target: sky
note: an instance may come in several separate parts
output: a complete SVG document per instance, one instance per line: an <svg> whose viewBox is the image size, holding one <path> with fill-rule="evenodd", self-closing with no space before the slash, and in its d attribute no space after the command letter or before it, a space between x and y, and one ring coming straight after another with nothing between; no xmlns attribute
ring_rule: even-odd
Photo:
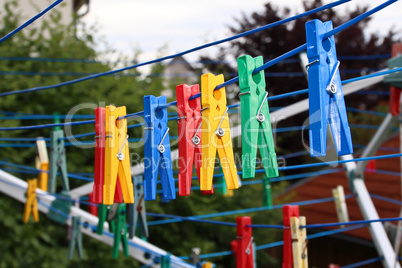
<svg viewBox="0 0 402 268"><path fill-rule="evenodd" d="M139 48L142 52L139 60L142 62L160 57L159 50L166 45L163 56L179 52L213 41L219 40L231 35L228 29L228 25L236 25L235 18L241 18L243 13L248 15L254 12L263 11L268 0L210 0L196 1L174 0L152 0L148 1L138 0L95 0L90 2L90 11L84 18L85 22L91 24L96 23L99 27L99 34L104 37L109 45L117 51L125 55L133 55L134 48ZM385 32L393 26L402 31L402 1L398 1L374 15L370 27L370 31ZM347 8L353 9L357 5L366 5L369 1L370 7L374 7L386 1L384 0L353 0L334 9L340 13ZM302 12L301 0L270 0L271 4L283 7L288 7L293 11L292 15ZM217 46L193 53L184 57L190 61L196 61L200 55L208 54L213 57L216 53ZM328 3L333 1L323 1Z"/></svg>

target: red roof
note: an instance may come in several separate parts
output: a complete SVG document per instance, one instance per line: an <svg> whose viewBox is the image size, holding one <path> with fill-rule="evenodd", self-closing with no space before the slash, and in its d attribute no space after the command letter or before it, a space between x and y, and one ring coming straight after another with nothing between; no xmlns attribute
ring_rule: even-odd
<svg viewBox="0 0 402 268"><path fill-rule="evenodd" d="M389 158L391 159L376 160L376 173L365 172L365 180L366 186L370 194L374 194L401 201L401 188L400 167L400 158ZM309 200L332 197L332 189L340 185L344 186L345 195L352 194L350 189L348 180L344 171L320 176L307 179L292 189L292 198L290 202L302 201ZM322 203L302 206L300 208L300 215L306 216L307 224L314 224L338 222L334 201ZM383 201L376 198L372 198L374 204L380 217L385 218L399 217L400 205L386 201ZM399 135L393 137L382 144L376 155L385 155L399 153ZM355 198L351 197L346 200L349 217L350 221L364 220ZM367 228L361 228L346 232L345 234L366 240L371 240L370 234Z"/></svg>

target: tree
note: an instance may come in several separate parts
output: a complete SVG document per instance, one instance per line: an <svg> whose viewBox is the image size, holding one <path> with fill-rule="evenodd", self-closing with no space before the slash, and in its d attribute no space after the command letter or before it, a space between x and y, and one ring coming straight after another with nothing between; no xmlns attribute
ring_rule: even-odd
<svg viewBox="0 0 402 268"><path fill-rule="evenodd" d="M215 58L201 57L201 61L208 63L204 66L215 73L237 73L237 66L221 64L223 60L231 61L242 55L247 54L254 57L262 55L265 61L273 59L305 43L305 23L313 19L319 19L323 21L333 20L334 28L365 12L369 8L357 6L354 10L347 9L341 14L337 13L332 9L328 9L283 25L272 28L232 41L230 46L222 48ZM369 17L335 35L335 39L338 57L343 56L375 55L390 54L392 44L397 41L395 32L391 29L386 33L374 33L368 34L368 26L371 18ZM297 57L293 57L288 62L284 61L264 71L268 76L266 80L267 90L271 96L308 88L308 84ZM268 2L262 11L254 12L250 14L244 14L239 18L235 19L235 23L228 28L232 34L237 34L290 17L293 12L288 8L282 8ZM372 60L341 60L340 68L342 80L362 75L373 70L386 67L386 61L382 58ZM277 135L277 152L284 154L306 150L302 146L302 137L295 132L288 132ZM362 98L362 95L354 94L345 98L347 106L365 109L375 109L388 96L372 95L368 98ZM276 127L299 126L308 118L308 111L280 122ZM306 98L306 95L301 95L269 102L270 107L283 107L299 100ZM303 0L303 7L305 11L322 6L324 1L319 0L309 1ZM375 90L389 90L389 85L380 86L376 85ZM300 158L287 160L288 165L295 164ZM355 135L360 138L365 136L364 143L370 135ZM304 161L310 161L310 157L306 157ZM350 115L352 122L356 119ZM308 132L303 136L308 138ZM238 95L236 101L240 101Z"/></svg>

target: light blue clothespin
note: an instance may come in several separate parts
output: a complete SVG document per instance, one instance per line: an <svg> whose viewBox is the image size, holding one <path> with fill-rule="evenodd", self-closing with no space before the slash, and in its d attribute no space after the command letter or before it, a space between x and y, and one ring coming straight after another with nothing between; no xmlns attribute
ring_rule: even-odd
<svg viewBox="0 0 402 268"><path fill-rule="evenodd" d="M139 223L138 227L141 229L141 235L146 238L149 236L146 217L146 211L144 197L144 189L143 176L133 176L134 193L135 195L134 200L134 204L128 204L128 221L129 225L128 229L129 233L129 238L131 239L135 236L135 232L138 221Z"/></svg>

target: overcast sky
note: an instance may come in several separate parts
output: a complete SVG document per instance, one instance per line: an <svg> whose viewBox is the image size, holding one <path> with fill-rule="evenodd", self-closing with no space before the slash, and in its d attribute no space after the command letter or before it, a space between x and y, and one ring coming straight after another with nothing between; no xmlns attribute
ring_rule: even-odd
<svg viewBox="0 0 402 268"><path fill-rule="evenodd" d="M263 11L266 0L205 0L201 1L167 0L130 0L95 0L90 2L90 12L85 16L85 21L91 23L96 22L100 27L100 33L115 50L131 56L134 47L138 47L143 51L140 62L157 58L157 50L167 43L169 55L181 51L209 42L221 39L230 36L227 25L235 25L234 18L239 18L243 12L247 14L256 11ZM386 31L393 25L402 30L402 1L399 1L375 14L371 23L370 31ZM370 7L374 7L386 1L384 0L353 0L334 9L341 13L344 8L352 8L357 5L362 5L370 3ZM275 5L290 7L294 13L300 13L302 9L300 0L273 0L269 1ZM185 56L189 60L196 60L201 53L208 53L214 56L215 48L211 48ZM332 1L324 1L327 3Z"/></svg>

